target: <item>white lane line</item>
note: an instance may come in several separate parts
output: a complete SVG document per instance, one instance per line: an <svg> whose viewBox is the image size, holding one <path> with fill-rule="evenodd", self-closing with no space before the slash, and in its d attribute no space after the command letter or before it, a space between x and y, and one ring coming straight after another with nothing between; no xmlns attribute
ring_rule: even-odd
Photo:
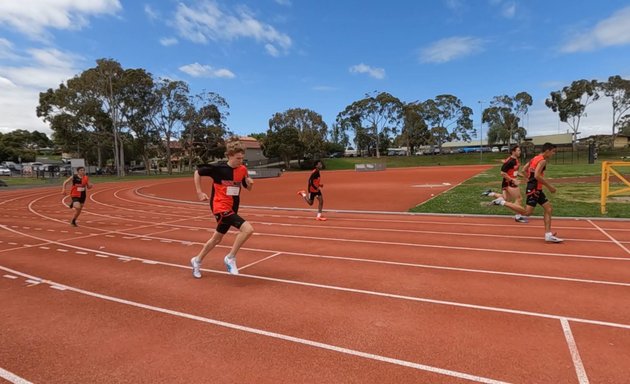
<svg viewBox="0 0 630 384"><path fill-rule="evenodd" d="M254 265L272 258L279 255L283 253L284 252L277 252L269 256L254 262L244 266L237 269L241 270L245 270L244 269Z"/></svg>
<svg viewBox="0 0 630 384"><path fill-rule="evenodd" d="M561 318L560 320L573 362L578 379L580 384L588 384L589 382L586 372L584 367L575 341L568 321L566 318Z"/></svg>
<svg viewBox="0 0 630 384"><path fill-rule="evenodd" d="M427 303L486 311L504 313L559 320L565 318L574 322L607 327L626 329L630 329L630 324L624 324L604 321L562 316L545 313L534 312L497 307L479 305L456 302L395 294L373 291L312 283L261 276L244 274L239 274L239 277L244 277L287 284L318 288L338 291L362 294L373 296ZM142 262L149 259L128 256L110 252L102 252L113 257L121 257ZM191 266L158 261L154 261L160 265L184 269L191 269ZM60 243L51 242L66 246L70 248L93 251L87 248ZM228 272L202 268L203 271L220 274L228 274ZM102 254L95 254L99 257L109 257ZM25 234L23 235L28 236L36 239L37 237ZM0 228L6 227L0 224ZM1 266L0 269L6 269Z"/></svg>
<svg viewBox="0 0 630 384"><path fill-rule="evenodd" d="M254 236L263 236L276 237L293 238L315 240L324 242L329 241L360 243L383 245L389 245L413 247L471 251L476 251L488 253L503 253L560 257L613 260L630 262L630 258L622 257L617 257L597 256L574 254L554 253L543 252L523 251L503 249L494 249L437 245L414 243L383 241L361 240L345 238L322 237L295 235L280 234L260 232L255 232Z"/></svg>
<svg viewBox="0 0 630 384"><path fill-rule="evenodd" d="M5 278L10 279L16 279L19 277L15 276L6 274L2 276Z"/></svg>
<svg viewBox="0 0 630 384"><path fill-rule="evenodd" d="M222 321L173 310L132 301L81 289L46 280L46 282L80 294L108 301L156 312L188 319L235 330L268 337L349 355L392 364L443 375L481 383L496 384L505 384L505 382L483 377L426 365L389 357L374 354L328 344L251 327ZM32 276L0 266L0 269L29 278L37 278Z"/></svg>
<svg viewBox="0 0 630 384"><path fill-rule="evenodd" d="M95 254L96 257L105 258L109 258L109 256L108 255L98 254L99 253Z"/></svg>
<svg viewBox="0 0 630 384"><path fill-rule="evenodd" d="M0 377L8 381L13 384L32 384L32 382L28 381L23 378L16 375L2 368L0 368Z"/></svg>
<svg viewBox="0 0 630 384"><path fill-rule="evenodd" d="M614 238L604 230L593 222L593 221L589 219L588 222L590 223L602 233L606 236L612 241L625 251L626 253L630 254L630 250L627 248L617 240Z"/></svg>

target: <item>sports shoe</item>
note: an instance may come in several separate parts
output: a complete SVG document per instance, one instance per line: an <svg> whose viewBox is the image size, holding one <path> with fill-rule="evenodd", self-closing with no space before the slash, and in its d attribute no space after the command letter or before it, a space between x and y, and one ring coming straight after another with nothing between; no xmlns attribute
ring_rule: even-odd
<svg viewBox="0 0 630 384"><path fill-rule="evenodd" d="M504 205L501 203L505 203L505 199L504 201L503 197L499 197L491 201L489 205Z"/></svg>
<svg viewBox="0 0 630 384"><path fill-rule="evenodd" d="M306 191L302 190L301 190L297 192L297 194L303 197L307 196L306 195Z"/></svg>
<svg viewBox="0 0 630 384"><path fill-rule="evenodd" d="M563 242L563 239L556 237L554 232L554 234L546 234L545 236L545 240L546 242L559 243Z"/></svg>
<svg viewBox="0 0 630 384"><path fill-rule="evenodd" d="M517 218L515 216L515 221L521 223L528 223L528 219L526 217L522 216L521 216Z"/></svg>
<svg viewBox="0 0 630 384"><path fill-rule="evenodd" d="M237 275L239 274L238 269L236 263L236 259L235 257L231 257L225 256L224 260L224 264L225 264L227 270L230 274Z"/></svg>
<svg viewBox="0 0 630 384"><path fill-rule="evenodd" d="M74 227L77 227L78 226L75 220L71 220L70 225Z"/></svg>
<svg viewBox="0 0 630 384"><path fill-rule="evenodd" d="M492 194L494 192L490 189L487 190L481 193L481 196L488 196Z"/></svg>
<svg viewBox="0 0 630 384"><path fill-rule="evenodd" d="M193 257L190 262L191 262L193 278L194 277L198 279L201 278L201 272L200 270L201 264L197 259L197 257Z"/></svg>
<svg viewBox="0 0 630 384"><path fill-rule="evenodd" d="M326 221L327 219L327 218L320 216L319 216L315 218L315 220L320 221Z"/></svg>

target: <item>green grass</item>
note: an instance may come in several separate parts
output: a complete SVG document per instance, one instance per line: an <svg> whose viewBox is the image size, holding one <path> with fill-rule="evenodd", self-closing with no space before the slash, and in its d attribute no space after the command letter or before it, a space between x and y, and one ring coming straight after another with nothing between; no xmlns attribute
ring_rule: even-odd
<svg viewBox="0 0 630 384"><path fill-rule="evenodd" d="M630 217L630 203L619 198L609 198L607 205L607 214L603 215L600 212L600 181L591 181L592 177L601 175L601 164L580 164L578 165L550 165L545 175L557 189L555 195L545 191L554 208L554 216L563 217L597 217L626 218ZM504 207L496 206L488 206L489 198L480 196L481 192L487 189L492 189L496 191L500 189L500 167L496 166L471 178L460 185L410 210L412 212L462 214L484 214L513 215L512 211ZM586 180L567 183L561 181L562 178L575 178L580 176ZM542 208L536 208L534 215L542 215ZM524 185L522 191L524 196Z"/></svg>

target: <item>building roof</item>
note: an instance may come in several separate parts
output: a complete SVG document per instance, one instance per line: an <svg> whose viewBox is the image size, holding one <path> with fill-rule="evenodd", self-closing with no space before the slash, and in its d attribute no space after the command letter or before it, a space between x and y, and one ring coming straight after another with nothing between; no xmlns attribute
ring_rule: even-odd
<svg viewBox="0 0 630 384"><path fill-rule="evenodd" d="M258 141L257 139L250 137L244 136L239 137L239 139L242 146L246 149L261 149L261 145Z"/></svg>

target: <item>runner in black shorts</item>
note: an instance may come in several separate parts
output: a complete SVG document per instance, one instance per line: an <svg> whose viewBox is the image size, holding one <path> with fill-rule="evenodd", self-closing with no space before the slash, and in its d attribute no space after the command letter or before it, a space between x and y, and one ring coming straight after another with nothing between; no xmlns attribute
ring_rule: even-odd
<svg viewBox="0 0 630 384"><path fill-rule="evenodd" d="M236 263L236 254L247 239L253 234L254 230L251 224L237 214L239 208L241 187L251 190L254 182L248 175L247 168L243 165L244 155L244 149L238 140L232 140L226 144L226 152L227 162L216 164L200 165L194 174L194 183L198 197L201 201L209 200L212 212L217 222L216 230L213 235L205 244L197 256L190 259L194 278L201 278L201 264L204 258L214 247L220 243L230 227L238 228L239 232L230 251L224 258L224 263L229 273L235 275L239 273ZM203 176L211 177L213 183L210 197L201 189L201 180Z"/></svg>
<svg viewBox="0 0 630 384"><path fill-rule="evenodd" d="M321 182L321 178L320 171L323 167L323 164L321 160L317 160L315 163L315 167L311 173L309 177L308 184L308 193L304 190L297 191L297 194L301 196L310 207L313 203L316 198L318 201L318 212L315 220L322 221L328 220L322 216L322 213L324 201L321 189L324 186Z"/></svg>
<svg viewBox="0 0 630 384"><path fill-rule="evenodd" d="M552 185L544 178L547 162L556 152L556 145L549 143L545 143L542 148L542 153L536 156L529 162L528 173L528 182L526 192L526 207L524 208L519 205L510 202L506 202L503 196L493 200L493 204L505 206L518 213L530 216L536 205L542 205L544 211L545 241L549 242L558 243L564 241L556 236L551 230L552 213L553 209L551 204L546 197L542 189L544 185L552 193L556 193L556 188Z"/></svg>
<svg viewBox="0 0 630 384"><path fill-rule="evenodd" d="M77 167L77 173L65 180L62 186L62 194L65 195L66 191L66 185L71 182L72 184L70 195L71 201L69 207L75 211L72 219L70 223L73 226L77 226L76 220L80 215L87 196L87 189L91 189L92 185L89 181L88 177L85 173L85 167Z"/></svg>
<svg viewBox="0 0 630 384"><path fill-rule="evenodd" d="M519 172L520 163L519 159L521 155L521 150L519 145L515 144L510 149L510 156L505 159L501 168L502 182L502 192L501 194L494 192L490 189L482 193L482 195L494 198L503 197L504 200L509 201L521 206L523 201L520 186ZM517 213L514 218L516 222L527 223L528 219L519 213Z"/></svg>

